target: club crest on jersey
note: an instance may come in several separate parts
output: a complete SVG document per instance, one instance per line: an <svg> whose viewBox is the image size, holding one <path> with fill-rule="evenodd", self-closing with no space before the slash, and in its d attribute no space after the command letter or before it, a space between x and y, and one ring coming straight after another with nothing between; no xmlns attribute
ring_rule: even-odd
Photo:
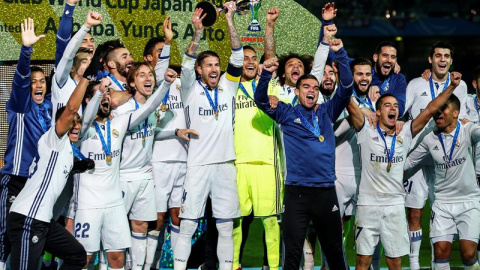
<svg viewBox="0 0 480 270"><path fill-rule="evenodd" d="M176 90L181 91L181 87L178 83L176 86Z"/></svg>
<svg viewBox="0 0 480 270"><path fill-rule="evenodd" d="M185 207L182 205L180 209L181 213L184 213L185 211Z"/></svg>
<svg viewBox="0 0 480 270"><path fill-rule="evenodd" d="M114 129L113 128L112 133L115 138L118 138L119 137L119 133L118 130Z"/></svg>
<svg viewBox="0 0 480 270"><path fill-rule="evenodd" d="M460 143L457 139L455 146L455 148L459 148L460 147Z"/></svg>
<svg viewBox="0 0 480 270"><path fill-rule="evenodd" d="M399 136L397 136L397 141L399 144L403 144L403 138L402 138Z"/></svg>
<svg viewBox="0 0 480 270"><path fill-rule="evenodd" d="M32 238L32 242L35 243L37 243L39 239L38 236L34 235Z"/></svg>
<svg viewBox="0 0 480 270"><path fill-rule="evenodd" d="M296 118L294 121L294 123L301 124L302 124L300 118Z"/></svg>

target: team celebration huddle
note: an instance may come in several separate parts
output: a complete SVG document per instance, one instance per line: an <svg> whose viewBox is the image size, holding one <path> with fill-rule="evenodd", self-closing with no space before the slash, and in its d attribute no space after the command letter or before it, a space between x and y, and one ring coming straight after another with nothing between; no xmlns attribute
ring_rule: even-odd
<svg viewBox="0 0 480 270"><path fill-rule="evenodd" d="M51 73L31 64L31 57L37 42L46 36L36 34L33 19L25 19L21 25L22 46L6 107L9 127L7 146L0 178L0 269L56 269L52 257L57 259L59 269L159 269L169 249L171 267L180 270L190 267L189 261L199 250L191 249L201 233L206 240L200 251L205 258L199 269L240 270L244 247L252 220L258 218L263 226L264 269L313 270L316 239L321 247L322 269L379 269L379 258L384 255L388 269L402 269L402 257L408 258L410 269L420 269L419 254L422 239L430 242L432 252L429 264L434 270L450 269L450 256L460 256L464 269L480 269L477 253L480 230L480 190L476 180L480 178L480 105L476 95L467 95L467 86L460 73L450 70L454 55L453 46L441 41L424 50L431 67L408 84L397 61L396 44L387 40L378 44L371 59L349 57L337 33L335 4L330 2L323 7L318 45L313 56L276 51L275 24L282 11L271 7L266 15L263 51L241 44L235 25L236 2L224 2L223 7L231 50L229 59L222 59L214 50L198 51L206 25L206 10L197 7L190 18L195 33L183 54L181 67L170 65L173 17L167 16L163 24L163 36L150 39L144 47L143 62L134 62L131 53L118 38L97 45L89 30L102 23L102 14L91 10L80 29L72 34L73 12L79 0L67 0L56 37L55 68ZM350 229L355 241L356 265L347 265L344 241ZM428 198L431 210L429 236L423 237L421 218ZM480 95L480 66L473 71L473 86ZM460 254L451 250L454 241L459 243ZM226 70L220 68L227 61Z"/></svg>

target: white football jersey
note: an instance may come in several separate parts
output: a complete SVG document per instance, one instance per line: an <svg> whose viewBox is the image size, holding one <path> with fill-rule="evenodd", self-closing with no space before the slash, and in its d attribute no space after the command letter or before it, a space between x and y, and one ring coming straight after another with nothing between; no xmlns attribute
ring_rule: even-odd
<svg viewBox="0 0 480 270"><path fill-rule="evenodd" d="M362 166L361 180L359 186L357 205L387 205L404 204L405 198L405 192L403 184L403 172L405 163L412 139L411 121L406 122L401 132L397 135L394 153L391 163L392 163L389 173L387 170L388 160L387 156L390 151L391 143L393 139L393 134L384 136L389 150L385 149L385 144L376 127L370 126L365 118L365 124L358 133L358 143L360 146L360 154Z"/></svg>
<svg viewBox="0 0 480 270"><path fill-rule="evenodd" d="M187 128L194 129L201 135L198 137L192 137L188 144L189 149L188 151L187 166L194 166L226 162L235 160L234 139L233 135L234 129L235 97L238 88L240 77L234 77L226 72L221 76L218 87L218 117L215 116L215 112L207 97L202 84L195 79L195 74L194 67L195 59L184 54L182 69L181 81L182 89L181 94L185 109L185 113ZM215 90L207 90L213 102L215 102Z"/></svg>
<svg viewBox="0 0 480 270"><path fill-rule="evenodd" d="M152 179L153 177L152 167L150 161L152 154L152 148L154 140L155 130L157 119L155 113L151 113L147 119L147 127L145 131L145 120L141 122L138 126L130 128L127 132L123 143L123 147L121 156L120 171L120 181L130 181ZM126 113L130 113L136 110L135 100L132 97L130 100L121 106ZM139 108L144 105L139 103L138 103ZM145 141L143 141L143 137L145 137Z"/></svg>
<svg viewBox="0 0 480 270"><path fill-rule="evenodd" d="M430 154L434 161L435 171L435 179L434 188L435 200L447 203L462 202L476 200L480 200L480 188L478 187L474 168L473 158L474 150L473 145L477 144L480 140L480 127L470 122L465 125L460 124L460 128L451 159L449 159L453 140L456 130L453 130L450 134L441 133L445 148L445 153L437 135L432 132L426 136L416 149L409 155L407 163L405 167L406 169L410 168L420 161L425 155Z"/></svg>
<svg viewBox="0 0 480 270"><path fill-rule="evenodd" d="M480 109L475 101L476 97L476 95L468 95L467 101L466 104L466 109L467 119L472 123L478 125L480 125ZM476 175L480 175L480 143L477 143L475 153L475 167Z"/></svg>
<svg viewBox="0 0 480 270"><path fill-rule="evenodd" d="M66 105L70 97L73 93L77 85L76 81L74 80L69 76L64 86L60 88L57 83L53 82L52 83L52 87L51 91L52 91L51 97L52 107L52 125L56 124L55 123L55 116L58 109ZM78 112L81 117L82 114L82 107L81 105L78 111Z"/></svg>
<svg viewBox="0 0 480 270"><path fill-rule="evenodd" d="M179 129L185 129L186 127L184 105L181 98L181 86L180 79L176 79L174 83L171 85L166 104L169 110L163 112L157 107L157 113L160 118L160 123L159 127L164 131ZM177 137L154 141L152 160L152 162L178 161L183 162L187 162L187 141Z"/></svg>
<svg viewBox="0 0 480 270"><path fill-rule="evenodd" d="M417 117L427 106L429 102L433 100L431 93L430 85L429 81L425 80L421 76L410 81L407 86L406 95L406 104L405 111L409 113L410 119L411 120ZM454 94L459 98L461 105L460 115L459 118L465 118L465 105L467 98L467 94L468 90L467 86L463 80L454 91ZM434 92L436 97L442 92L445 86L446 81L440 82L433 81L434 83ZM436 88L436 84L438 84L438 89Z"/></svg>
<svg viewBox="0 0 480 270"><path fill-rule="evenodd" d="M38 146L38 154L32 163L31 170L31 174L23 189L16 198L11 207L10 211L18 213L34 219L49 223L52 218L54 205L64 188L73 165L73 153L67 133L59 139L56 133L54 125L39 139Z"/></svg>

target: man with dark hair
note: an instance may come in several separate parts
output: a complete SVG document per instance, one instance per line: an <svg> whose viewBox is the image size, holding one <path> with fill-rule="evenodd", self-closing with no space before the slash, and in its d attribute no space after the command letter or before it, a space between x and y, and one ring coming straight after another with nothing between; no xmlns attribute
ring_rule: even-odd
<svg viewBox="0 0 480 270"><path fill-rule="evenodd" d="M392 41L382 41L377 46L373 55L374 67L372 70L372 86L375 86L379 88L380 95L387 93L393 94L398 100L400 116L404 115L405 109L405 98L407 85L405 77L403 74L394 72L397 62L397 47Z"/></svg>
<svg viewBox="0 0 480 270"><path fill-rule="evenodd" d="M240 216L236 179L234 139L233 134L235 97L239 84L244 56L239 37L234 25L233 18L236 7L234 0L223 4L227 11L226 18L229 31L232 51L226 73L220 77L220 58L215 52L209 51L202 52L196 57L198 46L204 29L202 21L206 14L202 14L203 9L196 9L191 17L195 32L183 58L181 81L182 89L181 93L187 121L187 127L198 131L200 136L189 141L189 147L187 161L187 169L180 211L180 231L174 251L174 269L179 270L186 269L191 250L191 240L198 224L198 219L204 215L207 196L211 197L213 214L216 219L216 225L218 232L218 240L217 253L220 270L231 270L233 258L233 219ZM195 71L198 73L200 79L196 80Z"/></svg>
<svg viewBox="0 0 480 270"><path fill-rule="evenodd" d="M369 269L375 247L381 241L385 251L387 264L390 269L401 269L401 257L409 253L409 245L404 206L405 200L405 192L403 186L403 168L413 139L445 103L456 87L460 82L461 74L452 72L452 85L427 105L417 118L407 122L401 131L397 134L396 123L399 116L399 105L395 96L388 93L383 95L377 100L375 108L378 121L375 128L365 123L366 119L356 103L352 100L348 106L351 122L358 134L357 140L362 150L360 154L362 167L361 180L359 184L355 226L356 224L355 238L357 257L356 269L363 270Z"/></svg>
<svg viewBox="0 0 480 270"><path fill-rule="evenodd" d="M451 45L442 42L438 42L429 49L428 61L431 65L431 73L428 81L421 77L416 78L410 81L407 88L407 97L405 110L411 119L417 117L430 101L447 88L451 81L451 76L449 70L453 61ZM407 193L405 203L408 211L407 214L411 244L410 263L410 267L415 270L420 269L419 260L419 254L422 237L421 218L422 218L423 208L428 197L430 197L431 204L434 198L431 190L435 176L431 159L427 159L417 165L418 171L412 170L413 175L407 174L407 180L405 186ZM454 93L458 97L463 108L460 111L459 120L467 117L466 111L467 87L465 82L461 81ZM419 138L427 134L423 132ZM414 143L415 146L417 140Z"/></svg>
<svg viewBox="0 0 480 270"><path fill-rule="evenodd" d="M149 40L146 44L144 49L143 56L144 60L152 65L152 67L155 67L158 60L165 44L166 44L166 42L165 38L161 37L154 37Z"/></svg>
<svg viewBox="0 0 480 270"><path fill-rule="evenodd" d="M268 84L274 70L279 66L275 59L266 60L255 96L256 105L280 125L284 140L286 165L285 194L284 202L283 233L285 245L285 260L284 269L299 269L306 231L309 222L312 221L329 265L330 269L348 269L345 258L342 241L342 229L337 199L335 191L335 170L334 166L335 154L335 139L332 124L338 117L349 101L353 87L353 81L348 66L346 52L340 39L330 40L330 49L334 51L339 62L340 76L340 85L335 95L330 101L318 106L317 102L319 95L319 83L316 77L310 74L302 76L297 80L295 93L298 97L298 105L292 106L279 101L277 108L271 109L270 103L267 93ZM305 170L310 171L307 176Z"/></svg>
<svg viewBox="0 0 480 270"><path fill-rule="evenodd" d="M120 42L116 42L109 46L106 50L105 56L103 58L104 70L108 72L108 76L114 83L111 88L118 91L123 91L127 89L126 84L128 72L130 68L133 64L133 60L132 55L128 49Z"/></svg>
<svg viewBox="0 0 480 270"><path fill-rule="evenodd" d="M33 29L33 20L29 19L24 22L22 29L22 46L15 74L13 79L11 95L10 99L6 102L7 118L9 128L7 140L7 146L4 159L5 163L0 172L0 249L0 269L5 269L5 263L10 252L10 244L6 235L7 219L7 215L13 202L25 185L27 180L30 175L30 167L34 158L37 154L37 144L40 137L51 127L51 102L45 99L46 89L46 77L44 71L38 67L30 67L31 55L33 51L32 46L45 35L36 36Z"/></svg>
<svg viewBox="0 0 480 270"><path fill-rule="evenodd" d="M452 243L456 234L460 240L460 254L465 269L480 269L476 254L477 244L479 239L480 229L478 225L480 221L480 189L477 184L472 152L480 140L480 126L470 123L462 124L459 120L459 115L461 104L459 99L453 94L444 106L435 114L434 118L437 130L429 133L413 151L408 158L405 169L411 168L425 156L430 155L433 160L435 170L434 191L435 200L432 206L432 212L430 220L430 239L433 244L434 256L433 269L443 270L450 269L449 261L452 249ZM459 84L453 71L450 77L452 81L451 85Z"/></svg>

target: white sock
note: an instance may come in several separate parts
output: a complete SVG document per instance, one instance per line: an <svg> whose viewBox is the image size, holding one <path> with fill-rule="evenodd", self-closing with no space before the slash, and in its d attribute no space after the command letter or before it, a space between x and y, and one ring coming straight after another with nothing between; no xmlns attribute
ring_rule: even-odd
<svg viewBox="0 0 480 270"><path fill-rule="evenodd" d="M142 270L145 261L147 244L147 234L145 233L141 233L133 232L132 230L132 238L131 236L132 242L131 252L132 260L132 269L135 270Z"/></svg>
<svg viewBox="0 0 480 270"><path fill-rule="evenodd" d="M171 246L172 250L175 250L176 243L178 239L178 237L180 230L180 226L177 226L171 223L170 222L171 227L170 236Z"/></svg>
<svg viewBox="0 0 480 270"><path fill-rule="evenodd" d="M419 260L419 253L421 245L422 235L422 229L421 229L417 231L410 231L409 229L410 245L410 251L409 258L410 266L411 270L416 270L420 269Z"/></svg>
<svg viewBox="0 0 480 270"><path fill-rule="evenodd" d="M464 265L464 269L467 270L476 270L480 269L480 266L476 258L475 260L468 264L471 264L469 265Z"/></svg>
<svg viewBox="0 0 480 270"><path fill-rule="evenodd" d="M216 225L218 232L217 255L219 262L219 270L231 270L233 265L234 246L233 239L233 219L217 219Z"/></svg>
<svg viewBox="0 0 480 270"><path fill-rule="evenodd" d="M304 241L303 251L304 261L304 265L303 269L306 270L313 270L314 268L314 256L313 251L310 243L307 238Z"/></svg>
<svg viewBox="0 0 480 270"><path fill-rule="evenodd" d="M153 230L147 233L147 240L146 257L145 259L144 270L150 270L151 267L153 263L158 243L158 239L160 232L161 231L157 231Z"/></svg>
<svg viewBox="0 0 480 270"><path fill-rule="evenodd" d="M198 225L198 220L182 219L180 226L180 230L174 251L174 270L186 270L187 262L191 252L191 243L192 237Z"/></svg>
<svg viewBox="0 0 480 270"><path fill-rule="evenodd" d="M435 262L433 263L434 267L433 269L436 270L450 270L450 266L449 261L445 261L447 262Z"/></svg>
<svg viewBox="0 0 480 270"><path fill-rule="evenodd" d="M131 248L128 248L125 252L125 264L124 268L127 270L131 270L132 268L132 257Z"/></svg>

